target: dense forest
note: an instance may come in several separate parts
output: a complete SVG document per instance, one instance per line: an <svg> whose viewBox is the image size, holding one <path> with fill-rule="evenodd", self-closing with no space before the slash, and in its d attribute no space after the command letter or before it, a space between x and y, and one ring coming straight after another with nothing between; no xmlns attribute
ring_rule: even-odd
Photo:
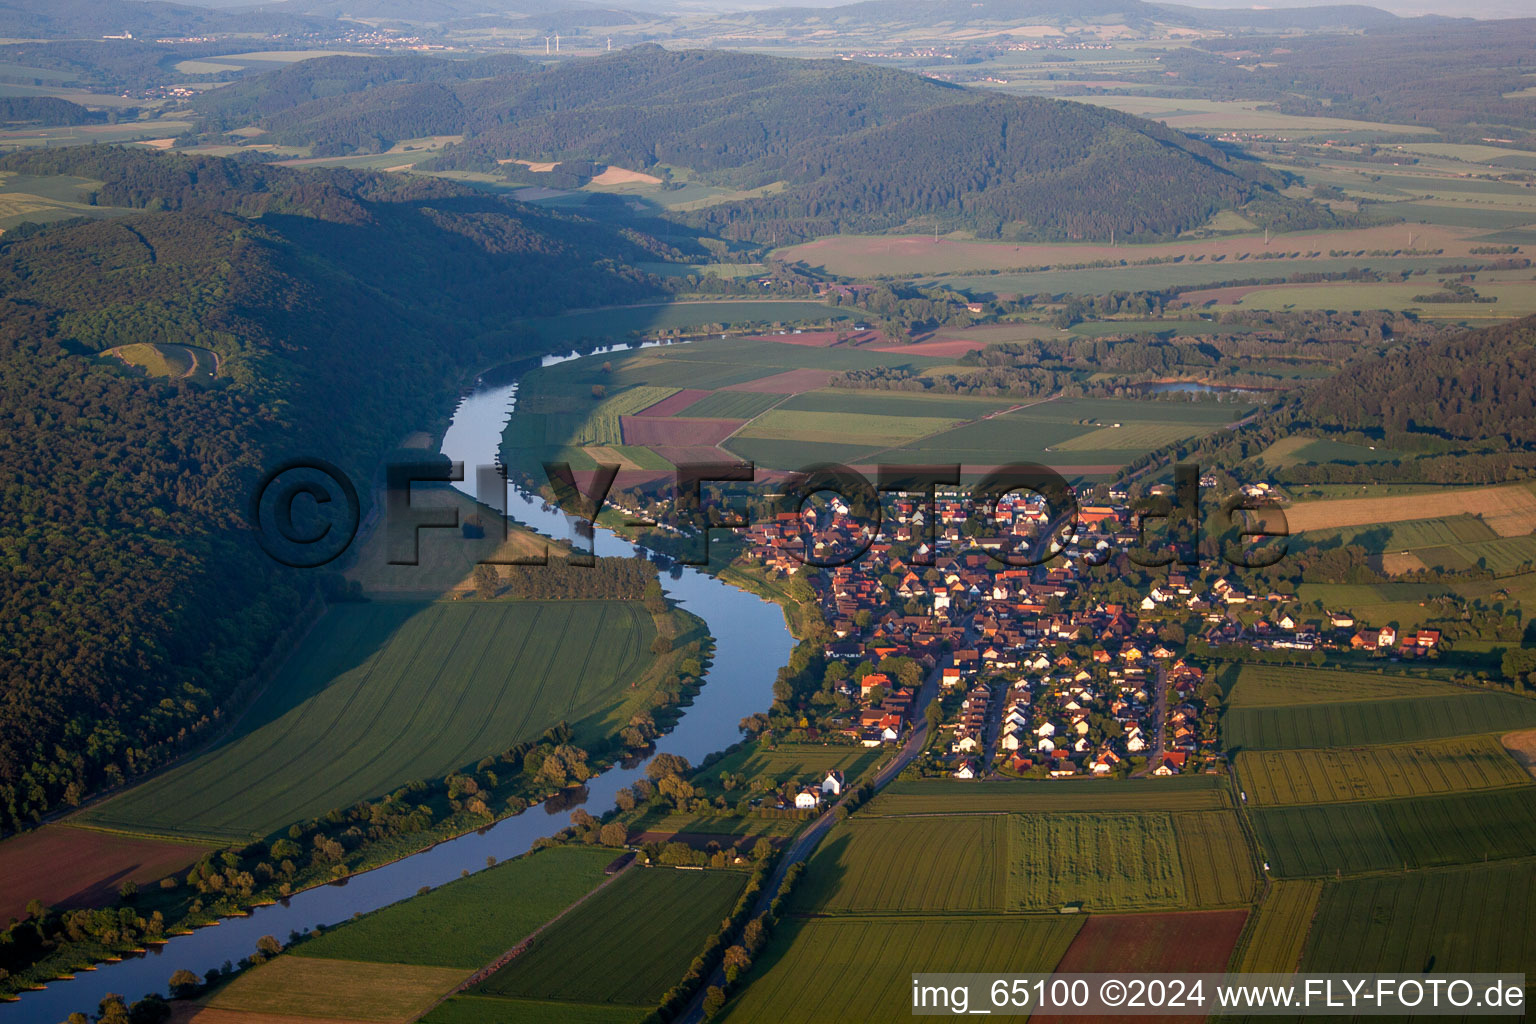
<svg viewBox="0 0 1536 1024"><path fill-rule="evenodd" d="M771 195L725 203L682 216L696 227L749 241L780 242L837 232L882 230L914 224L968 228L988 237L1153 239L1198 225L1218 210L1250 204L1256 219L1292 228L1332 222L1327 210L1280 196L1275 173L1160 125L1106 109L1038 98L990 97L898 71L839 61L793 60L719 51L671 51L646 45L598 58L565 62L546 69L511 58L460 62L422 58L324 59L301 63L206 95L195 102L206 133L258 124L273 143L313 146L316 153L378 152L407 137L464 134L429 166L439 169L526 175L505 162L514 158L596 162L636 169L681 167L732 188L777 187Z"/></svg>
<svg viewBox="0 0 1536 1024"><path fill-rule="evenodd" d="M284 457L324 457L363 482L402 435L439 418L466 371L537 350L536 341L508 325L522 314L654 295L658 283L628 266L662 250L636 235L508 203L449 184L362 174L286 170L126 150L86 149L25 152L0 159L0 170L67 173L99 180L104 201L146 209L122 218L64 224L0 243L0 494L7 513L0 531L0 564L9 583L0 593L0 828L13 828L162 762L207 730L315 591L315 577L279 567L260 553L243 512L258 476ZM189 343L218 353L221 372L211 385L149 377L95 353L127 341Z"/></svg>
<svg viewBox="0 0 1536 1024"><path fill-rule="evenodd" d="M1309 393L1303 411L1325 425L1341 430L1383 431L1388 444L1422 447L1426 439L1442 438L1460 441L1497 440L1515 449L1536 446L1536 316L1462 334L1440 341L1359 363Z"/></svg>

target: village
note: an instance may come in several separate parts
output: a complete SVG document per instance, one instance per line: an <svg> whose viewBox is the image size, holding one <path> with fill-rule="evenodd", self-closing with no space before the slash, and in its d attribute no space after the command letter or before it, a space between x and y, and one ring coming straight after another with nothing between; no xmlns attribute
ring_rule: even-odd
<svg viewBox="0 0 1536 1024"><path fill-rule="evenodd" d="M1003 496L982 533L966 496L936 493L929 526L921 497L897 497L874 536L856 522L840 498L747 528L745 558L773 575L798 576L810 583L831 634L822 651L836 699L816 726L817 735L872 747L900 743L922 718L930 724L930 742L915 771L960 778L1170 775L1226 771L1217 731L1220 689L1188 655L1193 646L1239 648L1322 663L1328 650L1406 659L1433 654L1440 633L1423 629L1400 636L1391 626L1365 627L1343 610L1304 615L1289 592L1253 590L1222 572L1169 566L1139 600L1091 574L1106 550L1128 550L1143 542L1128 493L1083 486L1071 534L1050 559L1035 547L1062 527L1039 494ZM1007 564L1032 550L1039 565ZM868 545L856 559L833 557ZM814 785L803 796L814 807Z"/></svg>

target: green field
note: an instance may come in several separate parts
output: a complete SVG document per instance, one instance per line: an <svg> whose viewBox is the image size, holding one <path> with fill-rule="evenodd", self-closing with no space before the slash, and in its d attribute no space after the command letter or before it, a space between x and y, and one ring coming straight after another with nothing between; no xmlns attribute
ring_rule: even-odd
<svg viewBox="0 0 1536 1024"><path fill-rule="evenodd" d="M1228 708L1262 708L1310 704L1456 695L1468 692L1437 681L1377 673L1353 672L1301 667L1257 665L1242 665L1227 695Z"/></svg>
<svg viewBox="0 0 1536 1024"><path fill-rule="evenodd" d="M1108 812L1095 814L1028 814L1012 817L1014 832L1009 841L1008 897L1011 908L1022 911L1052 910L1077 902L1090 911L1132 910L1153 907L1187 907L1189 903L1170 815Z"/></svg>
<svg viewBox="0 0 1536 1024"><path fill-rule="evenodd" d="M619 445L623 442L620 417L636 413L674 394L679 389L666 387L637 386L605 399L594 406L566 442L576 444Z"/></svg>
<svg viewBox="0 0 1536 1024"><path fill-rule="evenodd" d="M706 395L682 411L679 416L689 418L751 419L784 401L785 395L739 391L715 391Z"/></svg>
<svg viewBox="0 0 1536 1024"><path fill-rule="evenodd" d="M945 431L957 423L954 419L904 417L841 412L810 412L798 410L773 409L756 418L739 432L740 437L782 440L804 440L832 443L864 444L872 446L898 445L916 438Z"/></svg>
<svg viewBox="0 0 1536 1024"><path fill-rule="evenodd" d="M650 662L649 647L655 631L651 616L636 602L376 602L333 606L295 651L285 667L220 745L82 814L90 824L131 831L237 841L389 792L408 781L440 777L566 721L587 735L606 734L624 723L609 722L630 695L628 686Z"/></svg>
<svg viewBox="0 0 1536 1024"><path fill-rule="evenodd" d="M1203 907L1246 905L1252 900L1257 879L1253 854L1234 813L1230 811L1177 812L1171 816L1189 905Z"/></svg>
<svg viewBox="0 0 1536 1024"><path fill-rule="evenodd" d="M942 395L913 395L900 392L869 391L841 388L807 392L789 397L780 407L785 410L826 413L864 413L891 417L948 418L959 420L974 419L1009 408L1016 403L1008 400Z"/></svg>
<svg viewBox="0 0 1536 1024"><path fill-rule="evenodd" d="M636 1024L645 1017L645 1011L635 1007L527 1000L514 1000L491 997L463 995L450 998L421 1018L421 1024Z"/></svg>
<svg viewBox="0 0 1536 1024"><path fill-rule="evenodd" d="M1526 861L1349 880L1326 885L1301 963L1304 971L1407 973L1474 971L1536 974L1536 862Z"/></svg>
<svg viewBox="0 0 1536 1024"><path fill-rule="evenodd" d="M911 1011L911 975L914 970L937 972L1048 972L1058 963L1081 926L1082 915L969 918L954 916L934 918L857 918L785 919L755 966L752 983L729 1005L725 1018L732 1024L846 1024L853 1021L893 1021L907 1018Z"/></svg>
<svg viewBox="0 0 1536 1024"><path fill-rule="evenodd" d="M1530 777L1491 736L1471 736L1409 744L1346 749L1246 751L1237 754L1236 764L1246 796L1254 805L1325 803L1359 800L1374 800L1526 785L1532 782Z"/></svg>
<svg viewBox="0 0 1536 1024"><path fill-rule="evenodd" d="M1306 749L1400 743L1536 726L1536 702L1504 692L1469 691L1445 695L1377 701L1341 701L1314 705L1232 708L1221 719L1224 745L1231 751L1299 748Z"/></svg>
<svg viewBox="0 0 1536 1024"><path fill-rule="evenodd" d="M945 779L899 780L890 784L860 810L860 816L1015 812L1144 810L1149 811L1214 810L1230 807L1226 780L1217 776L1189 775L1176 777L1120 780L1083 779L1060 781L959 782Z"/></svg>
<svg viewBox="0 0 1536 1024"><path fill-rule="evenodd" d="M795 906L807 912L856 914L1002 911L1010 901L1005 872L1010 844L1008 815L946 817L942 816L864 820L860 815L840 826L820 843L795 896Z"/></svg>
<svg viewBox="0 0 1536 1024"><path fill-rule="evenodd" d="M1536 785L1516 788L1386 801L1257 808L1250 811L1261 845L1275 875L1294 877L1316 877L1463 864L1525 856L1536 848Z"/></svg>
<svg viewBox="0 0 1536 1024"><path fill-rule="evenodd" d="M1272 881L1267 894L1251 917L1230 968L1235 973L1290 973L1296 970L1322 893L1322 883L1315 881ZM1330 964L1327 970L1339 970Z"/></svg>
<svg viewBox="0 0 1536 1024"><path fill-rule="evenodd" d="M819 785L829 771L838 770L844 773L845 785L854 786L859 776L889 754L879 748L810 744L781 744L771 748L758 743L748 743L700 771L693 780L695 785L712 795L726 792L720 785L721 774L744 775L749 779L759 778L781 783L794 779Z"/></svg>
<svg viewBox="0 0 1536 1024"><path fill-rule="evenodd" d="M616 857L615 850L579 847L556 847L520 857L345 923L293 948L294 956L475 969L490 963L604 881L604 868Z"/></svg>
<svg viewBox="0 0 1536 1024"><path fill-rule="evenodd" d="M748 881L742 872L635 868L550 927L526 952L472 990L472 994L509 998L650 1007L678 982L711 933L728 914Z"/></svg>

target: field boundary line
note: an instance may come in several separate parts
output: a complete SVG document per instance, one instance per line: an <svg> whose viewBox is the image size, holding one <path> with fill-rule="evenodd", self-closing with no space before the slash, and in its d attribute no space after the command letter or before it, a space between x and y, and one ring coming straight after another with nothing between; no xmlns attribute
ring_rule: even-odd
<svg viewBox="0 0 1536 1024"><path fill-rule="evenodd" d="M459 995L493 975L530 948L539 935L568 915L575 909L622 877L637 865L638 858L632 858L626 865L531 932L492 962L477 969L456 987L439 998L422 1016L426 1015L454 996Z"/></svg>

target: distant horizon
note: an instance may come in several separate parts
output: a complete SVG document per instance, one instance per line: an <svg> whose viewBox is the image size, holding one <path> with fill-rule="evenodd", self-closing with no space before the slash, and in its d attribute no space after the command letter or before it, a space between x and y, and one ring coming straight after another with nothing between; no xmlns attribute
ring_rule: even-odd
<svg viewBox="0 0 1536 1024"><path fill-rule="evenodd" d="M1535 17L1524 0L1473 0L1469 3L1459 3L1454 0L1373 0L1369 2L1313 0L1275 0L1265 3L1254 3L1243 0L1147 0L1164 5L1217 10L1255 10L1350 6L1373 8L1408 18L1430 15L1481 20L1498 20ZM572 5L698 14L713 10L723 13L788 7L829 8L847 6L862 0L746 0L742 2L703 2L699 0L620 0L610 3L603 0L576 0ZM220 9L273 7L277 5L305 8L314 0L270 0L254 4L246 0L170 0L181 5ZM134 0L138 2L155 2L151 0Z"/></svg>

